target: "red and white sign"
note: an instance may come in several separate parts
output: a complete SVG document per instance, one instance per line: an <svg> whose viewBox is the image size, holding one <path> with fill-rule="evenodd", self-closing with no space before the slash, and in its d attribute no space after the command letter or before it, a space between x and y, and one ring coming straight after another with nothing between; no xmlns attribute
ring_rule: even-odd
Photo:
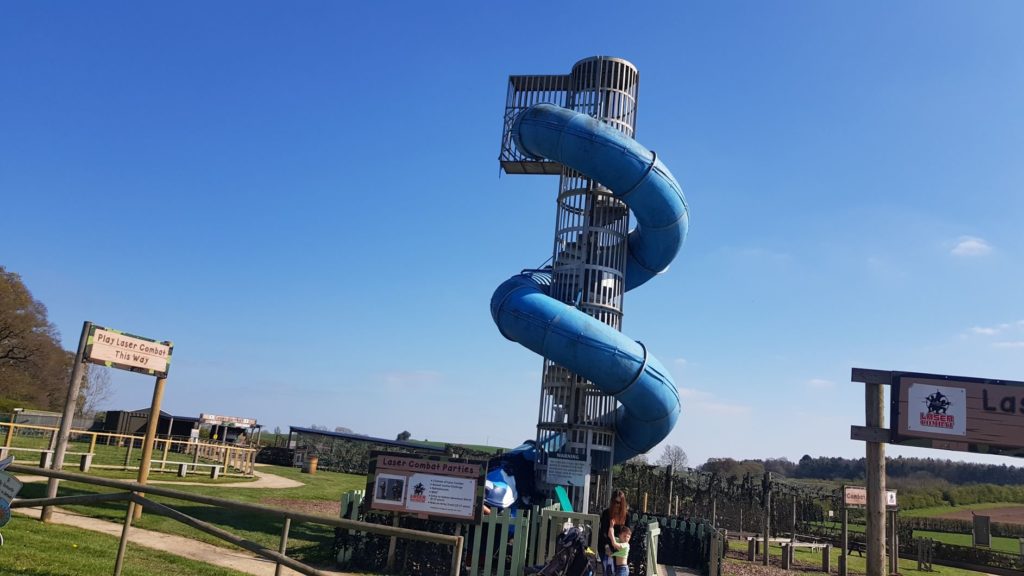
<svg viewBox="0 0 1024 576"><path fill-rule="evenodd" d="M907 428L911 431L958 436L965 436L967 431L967 408L966 389L959 387L940 386L915 382L910 384L907 391L908 407Z"/></svg>
<svg viewBox="0 0 1024 576"><path fill-rule="evenodd" d="M852 508L863 508L867 506L867 488L859 486L844 486L844 496L843 501L845 507ZM897 492L894 490L886 490L886 507L893 508L897 507Z"/></svg>

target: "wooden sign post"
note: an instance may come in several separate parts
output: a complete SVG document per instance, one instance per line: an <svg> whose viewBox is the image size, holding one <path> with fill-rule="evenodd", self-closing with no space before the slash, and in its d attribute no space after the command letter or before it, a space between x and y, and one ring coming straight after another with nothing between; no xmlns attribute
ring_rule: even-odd
<svg viewBox="0 0 1024 576"><path fill-rule="evenodd" d="M868 576L881 576L885 567L886 502L884 444L896 444L939 449L1024 457L1024 422L1019 415L1024 404L1024 382L906 372L853 368L851 381L865 383L866 413L865 426L851 426L851 439L865 442L867 462L867 514ZM890 386L891 392L889 428L884 427L885 413L883 386ZM893 556L898 556L898 540L893 538L890 544ZM898 566L893 560L888 568L893 569Z"/></svg>
<svg viewBox="0 0 1024 576"><path fill-rule="evenodd" d="M143 484L147 483L164 388L174 345L168 341L162 342L95 325L87 320L83 325L78 350L74 363L65 406L58 434L52 465L52 470L61 470L65 456L81 382L86 362L149 375L157 377L154 392L139 470L138 483ZM59 480L52 478L48 482L47 498L54 498L57 494ZM52 506L45 506L42 511L40 519L45 523L52 517ZM135 520L141 516L142 506L130 506Z"/></svg>

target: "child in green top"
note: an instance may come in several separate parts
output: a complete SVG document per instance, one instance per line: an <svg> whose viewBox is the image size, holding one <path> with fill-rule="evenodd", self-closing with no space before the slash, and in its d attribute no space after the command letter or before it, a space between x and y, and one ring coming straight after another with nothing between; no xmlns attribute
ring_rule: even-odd
<svg viewBox="0 0 1024 576"><path fill-rule="evenodd" d="M611 541L611 547L615 550L611 555L615 568L614 576L629 576L628 560L631 534L631 530L628 526L624 525L620 529L618 535Z"/></svg>

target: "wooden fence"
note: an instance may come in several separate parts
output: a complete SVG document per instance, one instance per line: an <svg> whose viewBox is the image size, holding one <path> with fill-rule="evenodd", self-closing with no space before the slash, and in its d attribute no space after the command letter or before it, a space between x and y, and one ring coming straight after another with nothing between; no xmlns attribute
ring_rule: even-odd
<svg viewBox="0 0 1024 576"><path fill-rule="evenodd" d="M323 572L287 556L288 537L292 520L393 537L452 546L452 576L458 576L459 559L462 555L463 537L425 532L340 518L307 514L188 493L156 486L140 484L60 471L44 470L18 465L9 465L8 470L12 472L38 475L122 490L120 493L95 494L34 499L14 499L11 508L51 506L117 501L127 501L128 505L113 574L120 576L124 561L127 542L135 507L140 505L150 512L168 517L275 562L278 575L283 565L307 576L327 576ZM240 512L263 514L283 518L283 524L279 552L266 548L214 525L189 516L169 506L152 501L141 493L228 509Z"/></svg>
<svg viewBox="0 0 1024 576"><path fill-rule="evenodd" d="M257 449L228 443L204 441L186 441L167 438L156 438L150 471L185 473L208 473L214 477L221 475L249 477L253 475ZM145 437L95 431L71 430L69 448L62 466L73 465L84 471L94 468L137 470ZM49 467L55 450L58 428L43 426L0 422L0 430L5 437L0 448L0 460L10 454L31 454L31 461L38 459L40 467Z"/></svg>

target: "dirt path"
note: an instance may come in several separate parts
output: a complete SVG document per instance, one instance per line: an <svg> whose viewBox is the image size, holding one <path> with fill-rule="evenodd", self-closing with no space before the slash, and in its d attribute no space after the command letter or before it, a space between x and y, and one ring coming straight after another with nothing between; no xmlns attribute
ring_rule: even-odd
<svg viewBox="0 0 1024 576"><path fill-rule="evenodd" d="M273 576L275 572L275 563L242 550L220 547L181 536L173 535L132 527L129 533L129 539L132 543L210 564L257 576ZM106 534L119 538L122 530L122 524L80 515L56 508L52 517L52 522ZM13 511L29 516L38 517L40 508L20 508ZM321 569L322 573L337 576L355 576L348 573ZM291 575L301 574L290 569L282 567L282 574ZM126 565L131 565L131 555L127 554L125 558Z"/></svg>
<svg viewBox="0 0 1024 576"><path fill-rule="evenodd" d="M129 541L139 545L214 565L257 576L274 576L276 567L275 563L243 550L220 547L185 537L132 527L129 533ZM231 488L290 488L302 486L302 483L282 476L256 470L257 481L222 483L206 483L171 481L151 481L152 484L187 485L198 485ZM106 534L121 538L122 524L94 518L55 508L52 522ZM46 477L21 474L17 478L23 482L46 482ZM40 508L21 508L13 511L38 518ZM320 570L327 575L349 576L349 573L329 570ZM294 575L299 573L283 567L281 574ZM130 564L130 554L125 561Z"/></svg>
<svg viewBox="0 0 1024 576"><path fill-rule="evenodd" d="M252 488L275 489L291 488L303 486L301 482L255 469L253 474L258 478L253 481L222 483L150 480L149 484L160 485L186 485L211 486L229 488ZM17 478L23 483L46 482L47 478L43 476L18 474Z"/></svg>
<svg viewBox="0 0 1024 576"><path fill-rule="evenodd" d="M939 518L945 518L971 521L973 515L985 516L989 516L992 522L1010 523L1017 524L1024 524L1024 506L1020 505L1006 505L1008 506L997 508L988 508L980 507L976 510L969 509L964 509L940 515Z"/></svg>

